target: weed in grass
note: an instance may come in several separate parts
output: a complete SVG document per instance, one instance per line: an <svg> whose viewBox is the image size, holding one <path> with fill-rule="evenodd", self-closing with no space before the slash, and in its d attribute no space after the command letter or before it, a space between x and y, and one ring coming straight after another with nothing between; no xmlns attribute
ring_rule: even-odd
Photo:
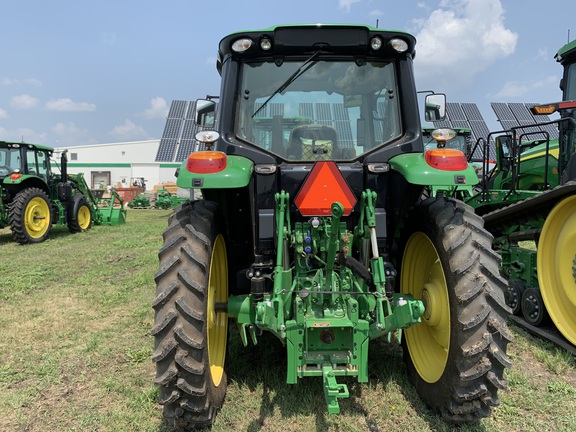
<svg viewBox="0 0 576 432"><path fill-rule="evenodd" d="M102 336L98 334L93 334L88 340L85 347L84 351L87 353L97 353L100 348L101 343L102 339Z"/></svg>
<svg viewBox="0 0 576 432"><path fill-rule="evenodd" d="M547 386L548 392L568 396L572 396L576 395L576 388L570 385L563 381L550 381Z"/></svg>
<svg viewBox="0 0 576 432"><path fill-rule="evenodd" d="M136 364L146 362L150 360L152 354L152 350L146 347L146 348L138 350L128 349L124 352L129 361Z"/></svg>

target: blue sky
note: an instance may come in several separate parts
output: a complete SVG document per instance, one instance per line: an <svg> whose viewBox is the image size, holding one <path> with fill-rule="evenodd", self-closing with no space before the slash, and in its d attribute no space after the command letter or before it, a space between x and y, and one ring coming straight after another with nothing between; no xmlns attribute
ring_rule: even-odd
<svg viewBox="0 0 576 432"><path fill-rule="evenodd" d="M289 2L246 0L216 0L205 2L190 0L102 0L89 2L80 0L0 0L0 140L32 142L57 147L161 138L168 107L173 99L191 100L219 92L219 77L214 66L219 39L231 32L286 23L356 23L407 31L418 37L415 65L418 89L445 92L450 102L476 102L490 128L499 129L489 102L549 102L561 99L558 85L562 69L553 57L560 47L576 37L576 2L572 0L537 1L533 0L433 0L418 1L360 0L293 0Z"/></svg>

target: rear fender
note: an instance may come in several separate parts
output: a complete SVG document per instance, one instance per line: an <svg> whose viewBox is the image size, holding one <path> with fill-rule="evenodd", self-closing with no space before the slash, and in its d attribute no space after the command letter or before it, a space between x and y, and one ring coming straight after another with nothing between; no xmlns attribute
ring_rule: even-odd
<svg viewBox="0 0 576 432"><path fill-rule="evenodd" d="M439 187L470 186L476 185L479 181L478 177L473 166L470 163L465 170L441 170L433 167L427 163L423 153L406 153L396 156L388 161L391 169L399 173L411 184Z"/></svg>
<svg viewBox="0 0 576 432"><path fill-rule="evenodd" d="M13 179L7 177L3 180L2 185L5 189L9 191L12 198L20 191L27 188L35 187L40 189L47 193L50 196L49 188L47 184L44 180L37 176L22 174L21 177Z"/></svg>
<svg viewBox="0 0 576 432"><path fill-rule="evenodd" d="M187 161L184 161L178 171L177 186L186 189L218 189L241 188L247 186L250 181L254 168L254 162L242 156L227 155L227 164L224 169L220 171L212 173L192 173L186 169Z"/></svg>

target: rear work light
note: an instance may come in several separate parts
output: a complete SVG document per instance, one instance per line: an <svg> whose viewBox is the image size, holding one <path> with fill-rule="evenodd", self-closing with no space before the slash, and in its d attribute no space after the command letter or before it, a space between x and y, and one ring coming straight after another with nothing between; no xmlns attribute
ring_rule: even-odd
<svg viewBox="0 0 576 432"><path fill-rule="evenodd" d="M455 130L448 128L439 128L431 132L431 136L437 141L441 141L445 142L450 140L454 138L457 134Z"/></svg>
<svg viewBox="0 0 576 432"><path fill-rule="evenodd" d="M198 152L194 152L189 155L186 166L187 171L194 173L206 174L219 172L225 169L227 164L227 157L225 153L216 151L200 151Z"/></svg>
<svg viewBox="0 0 576 432"><path fill-rule="evenodd" d="M252 40L248 38L243 38L236 40L232 45L232 50L238 53L240 53L244 52L249 49L252 45Z"/></svg>
<svg viewBox="0 0 576 432"><path fill-rule="evenodd" d="M395 38L390 41L390 43L394 50L398 52L398 53L402 53L408 50L408 43L402 39L398 38Z"/></svg>
<svg viewBox="0 0 576 432"><path fill-rule="evenodd" d="M442 148L440 149L436 149L428 150L425 154L425 159L428 164L434 168L441 170L454 171L465 170L468 166L467 158L464 153L458 150L452 149Z"/></svg>

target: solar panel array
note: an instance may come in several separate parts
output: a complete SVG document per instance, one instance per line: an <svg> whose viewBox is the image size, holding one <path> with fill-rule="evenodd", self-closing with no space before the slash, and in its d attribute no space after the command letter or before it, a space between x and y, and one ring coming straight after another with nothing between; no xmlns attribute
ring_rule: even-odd
<svg viewBox="0 0 576 432"><path fill-rule="evenodd" d="M180 100L174 100L171 104L162 136L160 142L156 157L156 162L173 162L178 140L182 130L182 126L187 108L189 102Z"/></svg>
<svg viewBox="0 0 576 432"><path fill-rule="evenodd" d="M446 117L444 121L437 121L433 122L435 127L464 128L469 128L471 131L473 141L476 142L478 138L486 138L489 130L476 104L472 103L447 103L446 112Z"/></svg>
<svg viewBox="0 0 576 432"><path fill-rule="evenodd" d="M299 115L302 117L307 117L311 119L315 118L314 117L314 104L312 103L300 103L299 106Z"/></svg>
<svg viewBox="0 0 576 432"><path fill-rule="evenodd" d="M551 121L547 115L533 115L529 109L535 104L531 103L500 103L492 102L491 106L504 130L508 130L522 126L528 126L537 123L543 123ZM546 133L537 133L546 131L551 139L558 137L558 131L555 125L543 125L545 126L527 127L517 130L518 135L526 133L530 134L524 139L541 139L546 137Z"/></svg>
<svg viewBox="0 0 576 432"><path fill-rule="evenodd" d="M280 103L268 103L262 108L263 103L255 103L255 112L258 112L257 117L273 117L277 115L284 116L284 104Z"/></svg>
<svg viewBox="0 0 576 432"><path fill-rule="evenodd" d="M199 145L194 138L195 134L203 128L194 123L195 101L174 100L171 104L156 157L156 162L179 162L185 159L190 152L200 150ZM347 111L343 104L319 103L301 103L299 109L299 115L310 118L313 123L334 126L339 134L341 147L353 147L353 141L352 132ZM435 127L469 128L471 132L473 145L480 137L486 139L490 132L476 104L472 103L447 103L446 120L433 122ZM502 103L492 102L491 106L504 130L508 130L514 127L549 122L548 116L542 115L533 115L529 109L535 104L523 103ZM284 105L279 103L269 103L259 112L258 117L284 116ZM529 127L520 130L522 133L544 131L552 138L558 138L558 131L555 125L546 125L537 127ZM544 138L539 135L530 135L528 139ZM490 148L491 157L495 156L492 142Z"/></svg>
<svg viewBox="0 0 576 432"><path fill-rule="evenodd" d="M337 131L339 139L339 146L343 148L353 148L354 144L350 122L349 113L343 104L333 104L334 118L334 126Z"/></svg>
<svg viewBox="0 0 576 432"><path fill-rule="evenodd" d="M187 101L175 100L171 103L164 130L159 146L156 157L156 162L182 162L192 151L196 151L204 148L201 144L196 142L195 137L196 133L204 129L196 124L194 120L194 115L196 107L196 101Z"/></svg>
<svg viewBox="0 0 576 432"><path fill-rule="evenodd" d="M468 128L471 132L471 142L472 148L479 138L488 138L489 130L476 104L472 103L447 103L446 110L446 120L433 122L434 126L439 128L443 127L454 128ZM477 148L473 156L474 159L482 159L482 148ZM495 148L491 141L489 150L490 158L495 158Z"/></svg>
<svg viewBox="0 0 576 432"><path fill-rule="evenodd" d="M462 103L461 106L464 112L469 124L472 131L473 137L475 143L480 137L487 138L490 132L476 104L472 103Z"/></svg>

